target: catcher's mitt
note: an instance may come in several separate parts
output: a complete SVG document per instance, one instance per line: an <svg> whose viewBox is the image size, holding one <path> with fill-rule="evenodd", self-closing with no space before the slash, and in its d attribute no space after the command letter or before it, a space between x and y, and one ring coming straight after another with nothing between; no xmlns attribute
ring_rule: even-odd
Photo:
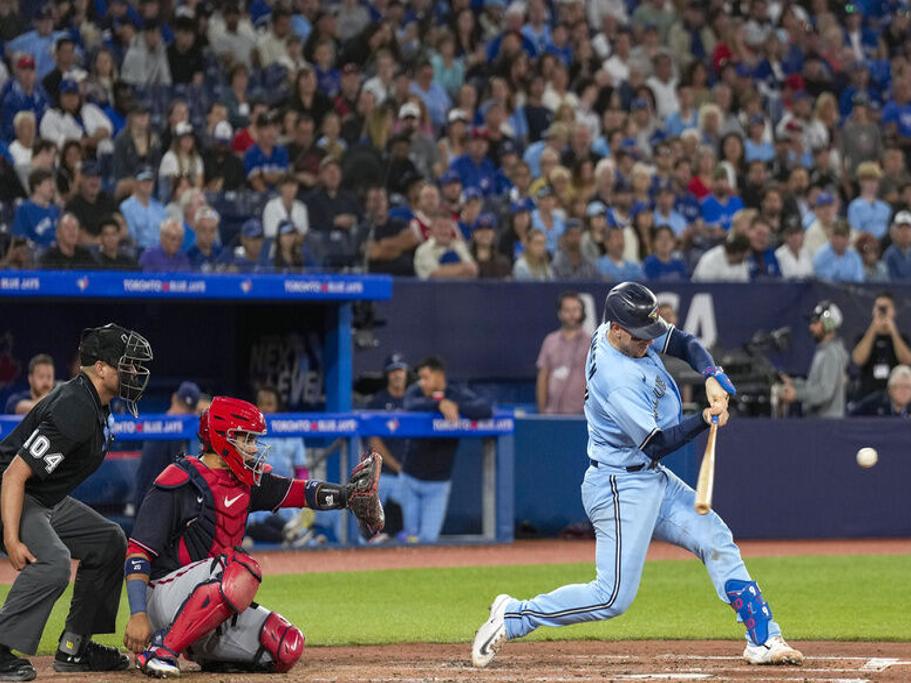
<svg viewBox="0 0 911 683"><path fill-rule="evenodd" d="M347 506L357 519L362 533L368 540L384 529L385 517L383 508L378 496L378 485L382 464L382 458L376 451L370 451L353 470L349 480L345 487Z"/></svg>

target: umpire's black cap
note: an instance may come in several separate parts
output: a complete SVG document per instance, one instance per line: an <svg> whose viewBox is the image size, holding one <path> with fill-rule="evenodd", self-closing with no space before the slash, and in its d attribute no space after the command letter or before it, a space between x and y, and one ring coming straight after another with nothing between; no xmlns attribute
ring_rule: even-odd
<svg viewBox="0 0 911 683"><path fill-rule="evenodd" d="M88 366L100 360L114 367L118 366L120 360L125 354L127 342L130 336L131 331L114 323L110 323L104 326L93 328L86 328L82 333L79 346L80 362L84 366Z"/></svg>
<svg viewBox="0 0 911 683"><path fill-rule="evenodd" d="M616 323L633 336L640 339L654 339L665 333L668 329L668 323L658 315L658 302L653 292L643 285L633 282L623 282L612 288L606 297L604 311L604 321Z"/></svg>

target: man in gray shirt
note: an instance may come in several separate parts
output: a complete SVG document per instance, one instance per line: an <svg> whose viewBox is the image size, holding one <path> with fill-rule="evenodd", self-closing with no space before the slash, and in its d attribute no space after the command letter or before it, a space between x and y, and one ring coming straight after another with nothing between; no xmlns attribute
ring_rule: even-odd
<svg viewBox="0 0 911 683"><path fill-rule="evenodd" d="M156 85L171 85L171 76L166 49L162 39L159 20L155 19L146 19L143 25L142 33L136 37L125 55L121 71L121 76L123 80L132 85L146 87Z"/></svg>
<svg viewBox="0 0 911 683"><path fill-rule="evenodd" d="M817 343L807 379L792 379L785 376L780 399L785 403L801 402L804 416L832 418L842 418L845 413L846 368L849 356L841 340L837 335L843 319L840 309L832 302L822 301L814 308L810 318L809 328Z"/></svg>

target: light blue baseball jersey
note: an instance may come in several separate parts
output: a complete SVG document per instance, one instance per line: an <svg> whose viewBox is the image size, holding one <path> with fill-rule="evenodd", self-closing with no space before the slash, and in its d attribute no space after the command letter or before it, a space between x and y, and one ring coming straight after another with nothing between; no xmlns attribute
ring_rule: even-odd
<svg viewBox="0 0 911 683"><path fill-rule="evenodd" d="M677 386L665 367L656 350L664 348L667 333L656 339L643 358L630 358L614 348L608 340L609 323L604 323L597 328L593 336L586 363L587 390L584 410L587 422L589 438L587 452L590 459L609 466L620 467L651 463L650 458L641 450L656 433L679 424L682 413L682 403Z"/></svg>

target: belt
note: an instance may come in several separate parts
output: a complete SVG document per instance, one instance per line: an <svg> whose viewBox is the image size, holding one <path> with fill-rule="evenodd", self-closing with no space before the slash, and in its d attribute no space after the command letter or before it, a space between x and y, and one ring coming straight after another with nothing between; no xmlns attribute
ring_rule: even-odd
<svg viewBox="0 0 911 683"><path fill-rule="evenodd" d="M653 462L650 464L641 464L629 466L625 467L626 472L631 473L638 472L642 470L647 468L652 469L657 465L657 462ZM590 458L590 463L592 467L598 468L601 464L597 461Z"/></svg>

